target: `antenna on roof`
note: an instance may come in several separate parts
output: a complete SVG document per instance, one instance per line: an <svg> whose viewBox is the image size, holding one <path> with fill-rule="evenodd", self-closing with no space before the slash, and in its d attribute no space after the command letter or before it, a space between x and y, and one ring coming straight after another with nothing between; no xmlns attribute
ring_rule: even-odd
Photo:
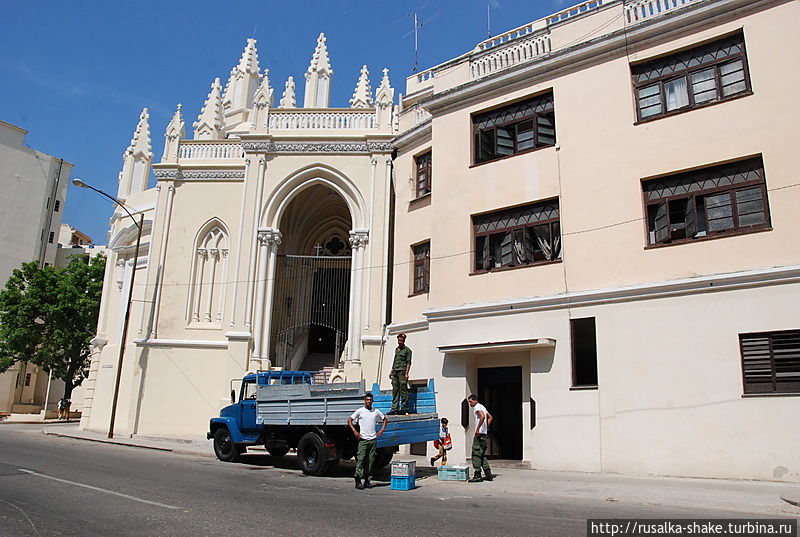
<svg viewBox="0 0 800 537"><path fill-rule="evenodd" d="M403 36L404 38L414 33L415 59L413 72L417 72L419 69L419 30L426 24L430 22L437 17L441 13L438 13L424 21L419 20L418 14L416 12L408 16L413 16L414 24L414 29Z"/></svg>
<svg viewBox="0 0 800 537"><path fill-rule="evenodd" d="M492 36L491 29L490 16L490 12L491 4L487 4L487 38L491 38Z"/></svg>

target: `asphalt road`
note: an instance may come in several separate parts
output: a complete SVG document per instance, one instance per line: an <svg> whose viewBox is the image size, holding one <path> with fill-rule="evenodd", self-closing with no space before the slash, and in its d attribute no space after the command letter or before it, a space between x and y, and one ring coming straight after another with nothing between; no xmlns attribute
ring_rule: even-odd
<svg viewBox="0 0 800 537"><path fill-rule="evenodd" d="M424 478L419 480L417 490L406 492L388 490L387 476L378 476L376 488L360 492L353 489L352 463L344 463L333 477L319 478L301 476L291 455L279 460L263 455L246 455L241 463L225 463L209 458L45 436L37 425L0 425L0 537L9 536L231 536L354 536L501 535L584 536L587 518L719 518L726 515L720 511L684 510L642 506L623 506L602 501L578 501L492 494L480 485L453 485L452 494L442 495L442 487L426 487Z"/></svg>

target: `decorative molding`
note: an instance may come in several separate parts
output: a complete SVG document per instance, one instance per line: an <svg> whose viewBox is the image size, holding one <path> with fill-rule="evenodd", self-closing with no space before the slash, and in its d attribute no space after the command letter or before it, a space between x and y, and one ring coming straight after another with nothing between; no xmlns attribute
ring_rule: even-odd
<svg viewBox="0 0 800 537"><path fill-rule="evenodd" d="M277 247L282 242L282 236L281 232L275 229L263 229L258 231L258 239L263 246L267 246L274 245Z"/></svg>
<svg viewBox="0 0 800 537"><path fill-rule="evenodd" d="M394 145L390 142L285 142L263 141L242 141L242 146L245 151L261 151L269 153L358 153L367 154L377 152L388 152L394 150Z"/></svg>
<svg viewBox="0 0 800 537"><path fill-rule="evenodd" d="M764 269L683 279L629 286L538 297L509 300L497 302L469 304L448 308L442 308L423 312L429 322L445 321L468 318L475 318L498 315L604 305L609 304L683 296L712 292L730 291L749 288L800 283L800 265L784 267Z"/></svg>
<svg viewBox="0 0 800 537"><path fill-rule="evenodd" d="M228 348L228 341L199 340L161 339L140 339L133 342L140 347L167 347L190 348Z"/></svg>
<svg viewBox="0 0 800 537"><path fill-rule="evenodd" d="M242 169L230 170L192 170L170 169L157 169L153 171L158 180L184 181L190 181L195 180L199 181L206 180L243 180L246 172Z"/></svg>
<svg viewBox="0 0 800 537"><path fill-rule="evenodd" d="M349 242L352 248L356 249L365 247L369 241L369 232L365 230L355 230L350 232Z"/></svg>
<svg viewBox="0 0 800 537"><path fill-rule="evenodd" d="M427 330L429 326L428 319L419 319L417 320L410 321L403 323L396 323L390 324L387 328L389 336L395 336L400 333L417 332Z"/></svg>

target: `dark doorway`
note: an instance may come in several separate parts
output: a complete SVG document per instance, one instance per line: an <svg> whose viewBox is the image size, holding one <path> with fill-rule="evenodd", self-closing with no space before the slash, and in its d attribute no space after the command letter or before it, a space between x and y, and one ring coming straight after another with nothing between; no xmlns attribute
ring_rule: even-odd
<svg viewBox="0 0 800 537"><path fill-rule="evenodd" d="M489 430L489 443L487 453L489 457L514 460L521 460L523 451L522 433L523 429L522 416L522 367L510 367L478 368L478 396L480 401L493 416L494 420Z"/></svg>
<svg viewBox="0 0 800 537"><path fill-rule="evenodd" d="M308 354L303 363L302 368L315 370L327 367L335 366L337 358L346 340L349 308L348 297L350 278L350 268L319 267L314 271L310 300L310 308L308 340Z"/></svg>

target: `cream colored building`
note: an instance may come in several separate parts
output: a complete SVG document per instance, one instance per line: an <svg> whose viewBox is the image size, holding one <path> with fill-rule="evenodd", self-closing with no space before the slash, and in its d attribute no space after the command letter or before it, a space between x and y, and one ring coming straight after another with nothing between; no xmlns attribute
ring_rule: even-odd
<svg viewBox="0 0 800 537"><path fill-rule="evenodd" d="M0 258L0 286L4 286L12 272L24 262L36 261L42 266L56 264L58 237L70 175L73 164L30 147L24 142L27 131L15 125L0 120L0 188L3 194L0 200L0 242L3 246ZM0 414L40 412L46 398L48 379L37 366L19 362L0 375Z"/></svg>
<svg viewBox="0 0 800 537"><path fill-rule="evenodd" d="M372 90L366 65L362 69L348 108L332 108L329 101L333 70L324 35L319 36L306 75L301 109L292 76L277 97L266 69L261 70L254 40L250 38L224 89L217 78L195 123L193 140L187 138L180 104L166 131L162 162L151 165L158 182L154 188L147 188L152 156L148 110L143 111L120 173L118 196L137 220L144 214L143 235L134 283L133 304L114 433L201 437L211 417L229 402L230 381L255 368L277 367L321 370L329 380L376 378L387 311L388 281L387 276L392 138L396 134L394 92L385 69L376 90ZM104 294L82 422L87 429L105 431L109 424L124 315L133 272L137 226L120 209L113 216Z"/></svg>
<svg viewBox="0 0 800 537"><path fill-rule="evenodd" d="M120 175L120 198L145 225L115 427L119 434L199 436L228 399L230 381L257 367L322 369L327 378L386 382L397 332L407 332L414 355L411 377L437 379L439 414L451 418L455 460L468 457L472 426L463 399L477 392L497 418L491 442L492 455L529 462L533 468L800 481L796 397L800 382L796 359L800 258L795 207L800 199L791 160L798 106L789 94L800 78L790 59L798 47L792 33L800 18L798 2L738 0L599 0L583 3L478 44L472 51L409 78L397 111L386 73L374 97L364 70L348 109L329 108L328 94L333 73L322 35L305 76L304 108L297 108L294 79L288 80L279 105L250 39L224 90L216 79L189 141L180 108L167 128L162 162L152 165L158 185L147 188L152 156L147 112L142 114ZM108 425L125 304L131 278L136 226L118 211L112 225L106 283L82 425L103 432Z"/></svg>
<svg viewBox="0 0 800 537"><path fill-rule="evenodd" d="M586 2L478 44L474 50L410 78L401 116L394 172L396 192L392 335L404 330L415 353L412 377L437 377L440 413L458 423L465 395L476 392L497 417L491 452L545 469L800 481L800 434L794 425L800 404L800 254L797 175L793 160L800 107L792 92L800 80L794 57L800 51L794 30L800 21L799 2L738 0ZM468 457L471 428L453 439L459 454Z"/></svg>

